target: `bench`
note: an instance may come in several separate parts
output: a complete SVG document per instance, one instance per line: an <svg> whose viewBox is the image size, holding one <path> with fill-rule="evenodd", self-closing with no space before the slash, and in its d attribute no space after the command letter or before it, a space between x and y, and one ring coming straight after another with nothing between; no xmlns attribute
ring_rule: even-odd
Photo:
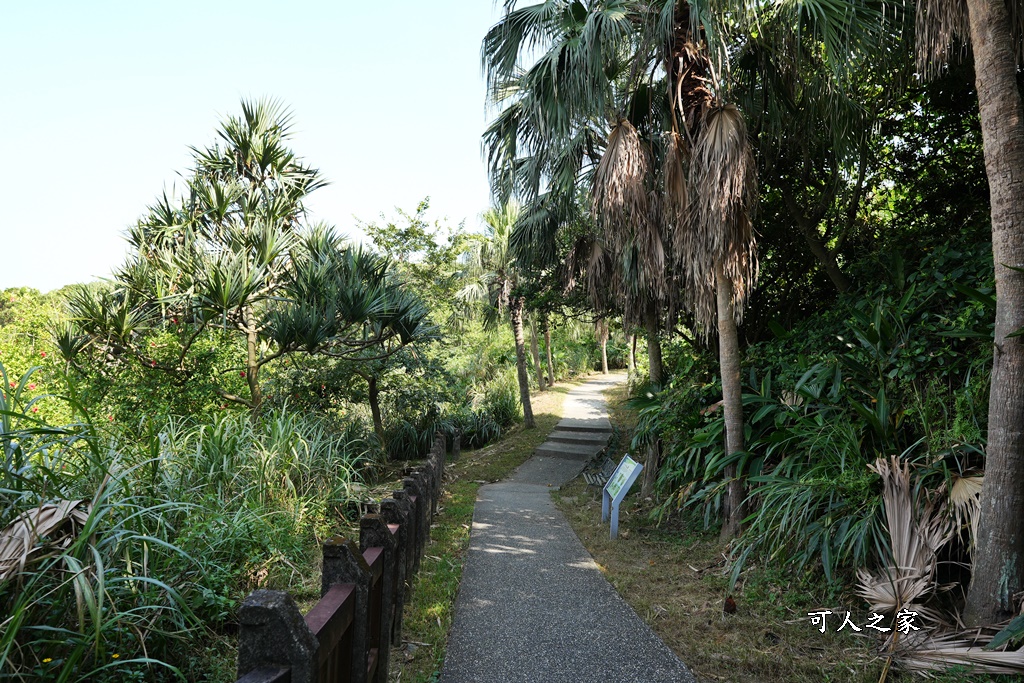
<svg viewBox="0 0 1024 683"><path fill-rule="evenodd" d="M599 470L595 468L588 471L584 471L583 475L588 487L592 486L599 489L603 488L614 472L617 466L615 462L610 459L605 457Z"/></svg>

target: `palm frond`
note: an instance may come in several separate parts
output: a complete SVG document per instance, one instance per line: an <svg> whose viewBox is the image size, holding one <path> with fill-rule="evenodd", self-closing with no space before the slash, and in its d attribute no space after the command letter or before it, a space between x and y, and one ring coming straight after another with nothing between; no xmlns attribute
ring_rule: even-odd
<svg viewBox="0 0 1024 683"><path fill-rule="evenodd" d="M637 286L660 298L665 294L665 252L658 225L651 217L652 206L650 190L652 168L650 151L640 137L635 127L626 119L620 119L612 130L603 156L595 173L593 189L593 209L599 224L603 229L606 244L618 259L632 249L637 257L634 262Z"/></svg>
<svg viewBox="0 0 1024 683"><path fill-rule="evenodd" d="M955 533L943 500L926 499L920 513L916 515L910 466L894 456L887 460L880 458L868 467L883 480L883 499L887 530L890 538L888 564L879 575L859 569L857 593L868 601L873 610L892 613L911 605L920 611L930 611L921 604L939 588L935 578L938 551Z"/></svg>
<svg viewBox="0 0 1024 683"><path fill-rule="evenodd" d="M756 170L743 116L733 104L710 109L695 145L690 165L690 183L695 197L692 227L685 235L682 251L687 267L688 288L692 294L689 303L701 328L707 330L714 327L716 316L716 304L708 284L713 283L716 264L721 263L725 274L732 282L737 323L741 322L743 307L756 282L758 271L756 244L751 219L757 194Z"/></svg>

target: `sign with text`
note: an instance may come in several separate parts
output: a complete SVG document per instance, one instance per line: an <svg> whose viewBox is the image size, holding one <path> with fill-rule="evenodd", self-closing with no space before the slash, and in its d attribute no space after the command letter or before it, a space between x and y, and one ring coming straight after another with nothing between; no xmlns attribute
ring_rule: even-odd
<svg viewBox="0 0 1024 683"><path fill-rule="evenodd" d="M625 496L643 468L643 466L635 461L627 454L623 458L604 487L602 497L602 522L610 521L610 537L613 539L617 537L618 527L618 516L620 503Z"/></svg>

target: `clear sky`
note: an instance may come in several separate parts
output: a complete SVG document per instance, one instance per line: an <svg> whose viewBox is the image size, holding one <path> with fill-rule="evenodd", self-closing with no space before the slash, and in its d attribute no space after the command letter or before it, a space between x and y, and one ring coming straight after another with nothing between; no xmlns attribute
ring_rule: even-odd
<svg viewBox="0 0 1024 683"><path fill-rule="evenodd" d="M411 211L422 197L431 196L431 216L476 229L489 197L479 140L487 121L479 56L481 39L500 14L492 0L403 0L384 2L340 0L189 0L163 1L0 0L0 116L5 154L0 167L0 288L23 285L45 290L107 276L124 257L123 232L165 187L169 188L189 166L189 147L212 143L217 125L225 115L238 112L241 98L278 97L292 110L295 123L292 147L332 182L308 199L312 215L351 233L356 219L374 220L398 206Z"/></svg>

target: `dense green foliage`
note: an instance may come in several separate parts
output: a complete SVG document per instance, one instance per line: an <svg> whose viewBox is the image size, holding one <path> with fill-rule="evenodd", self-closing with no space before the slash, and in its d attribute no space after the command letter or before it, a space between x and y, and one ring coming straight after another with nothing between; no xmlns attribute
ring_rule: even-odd
<svg viewBox="0 0 1024 683"><path fill-rule="evenodd" d="M318 542L349 528L380 478L394 474L390 462L421 458L437 431L461 439L463 449L482 447L522 422L511 330L467 317L454 292L464 286L465 254L477 236L427 218L428 201L381 224L362 225L373 244L355 247L324 226L305 225L302 199L319 184L318 175L285 148L289 117L273 103L243 104L243 116L226 120L218 143L196 153L183 198L161 198L129 232L130 256L111 282L77 285L46 294L23 288L0 291L0 448L0 532L32 527L35 514L52 515L57 523L24 546L1 542L0 577L0 678L22 681L233 680L232 635L237 627L236 609L247 592L259 587L287 588L303 600L318 596ZM592 370L599 361L592 329L549 304L554 381Z"/></svg>

